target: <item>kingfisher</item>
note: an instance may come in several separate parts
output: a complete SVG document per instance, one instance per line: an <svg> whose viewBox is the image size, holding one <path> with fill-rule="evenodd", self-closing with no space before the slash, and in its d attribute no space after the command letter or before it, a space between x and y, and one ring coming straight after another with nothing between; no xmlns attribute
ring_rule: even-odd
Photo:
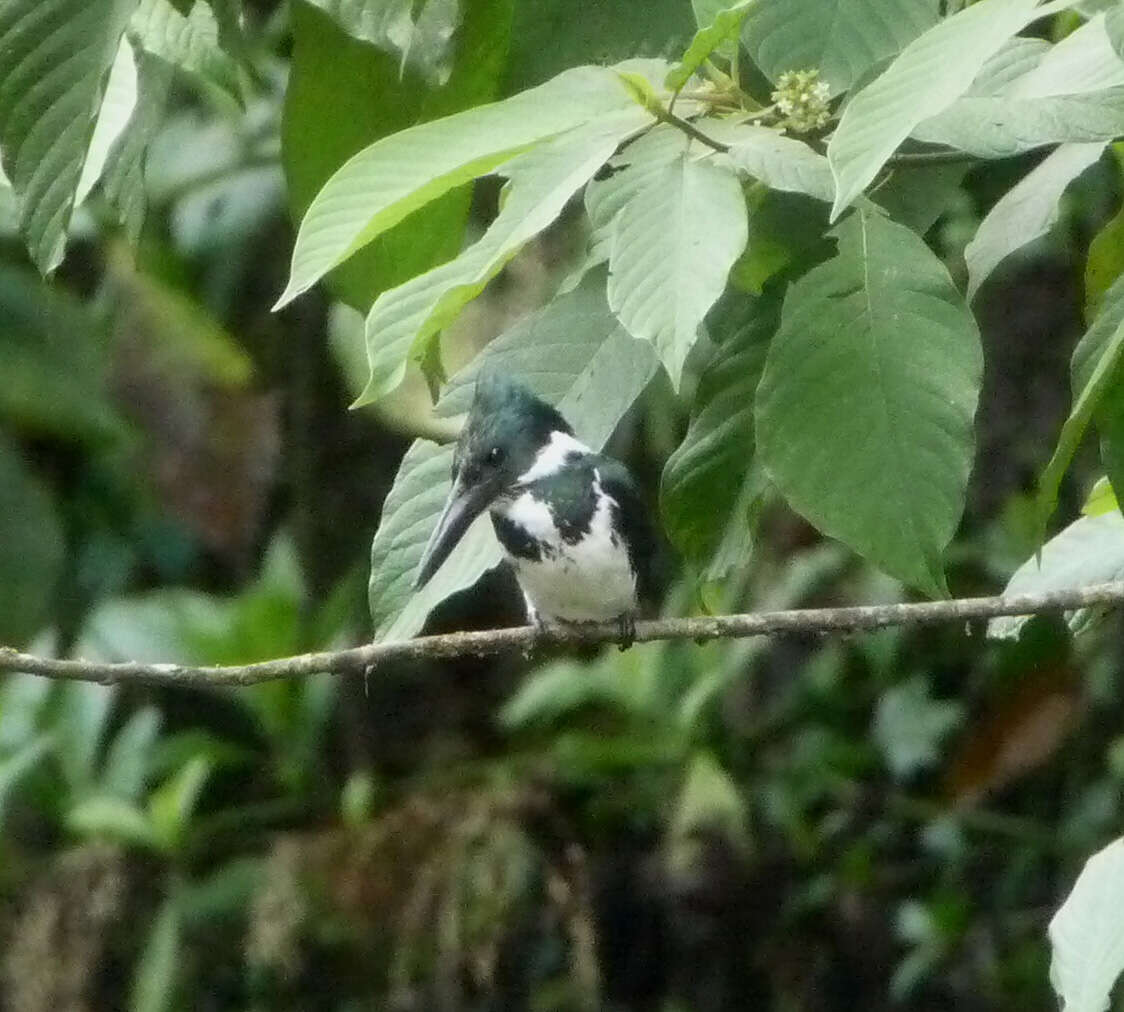
<svg viewBox="0 0 1124 1012"><path fill-rule="evenodd" d="M529 621L540 628L577 623L615 621L620 627L622 649L633 641L637 614L652 597L652 571L656 545L655 532L638 485L623 463L598 453L578 440L564 416L522 384L496 373L481 375L454 453L451 491L423 553L415 583L419 589L434 575L476 517L487 508L496 536L523 592Z"/></svg>

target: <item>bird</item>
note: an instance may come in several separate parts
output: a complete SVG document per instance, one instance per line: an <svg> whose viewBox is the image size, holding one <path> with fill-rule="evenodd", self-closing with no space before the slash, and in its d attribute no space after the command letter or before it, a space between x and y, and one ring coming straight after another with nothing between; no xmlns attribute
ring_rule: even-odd
<svg viewBox="0 0 1124 1012"><path fill-rule="evenodd" d="M583 444L560 412L521 383L496 371L478 377L473 399L454 452L451 489L419 562L414 589L422 588L438 570L477 516L488 509L495 535L522 591L529 621L544 632L551 627L594 622L617 622L622 650L634 640L636 617L653 598L652 573L657 544L656 532L638 484L624 464Z"/></svg>

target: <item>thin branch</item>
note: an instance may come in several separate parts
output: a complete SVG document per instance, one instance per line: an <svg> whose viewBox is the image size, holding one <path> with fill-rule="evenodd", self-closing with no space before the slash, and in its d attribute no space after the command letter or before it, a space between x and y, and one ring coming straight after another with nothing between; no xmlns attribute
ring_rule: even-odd
<svg viewBox="0 0 1124 1012"><path fill-rule="evenodd" d="M25 672L57 679L112 683L121 681L183 686L245 685L322 673L368 674L394 662L435 660L470 655L480 657L545 645L601 644L620 641L620 631L615 622L561 627L542 632L531 626L484 631L461 632L369 645L328 653L312 653L244 665L210 666L133 662L107 663L39 657L0 646L0 672ZM844 633L896 626L928 625L997 617L1052 613L1092 606L1124 604L1124 581L1087 586L1079 589L1013 597L970 598L918 603L769 612L719 616L662 619L636 622L635 641L688 640L702 641L785 634Z"/></svg>
<svg viewBox="0 0 1124 1012"><path fill-rule="evenodd" d="M725 153L730 150L730 146L711 138L701 131L688 121L676 115L668 109L650 109L658 119L674 126L686 134L718 152Z"/></svg>

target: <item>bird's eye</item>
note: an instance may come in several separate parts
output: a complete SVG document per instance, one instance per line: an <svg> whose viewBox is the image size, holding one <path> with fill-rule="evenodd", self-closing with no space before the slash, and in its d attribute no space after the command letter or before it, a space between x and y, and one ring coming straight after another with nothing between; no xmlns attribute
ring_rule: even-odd
<svg viewBox="0 0 1124 1012"><path fill-rule="evenodd" d="M489 451L486 458L488 463L493 466L499 465L504 460L504 450L499 446L493 446Z"/></svg>

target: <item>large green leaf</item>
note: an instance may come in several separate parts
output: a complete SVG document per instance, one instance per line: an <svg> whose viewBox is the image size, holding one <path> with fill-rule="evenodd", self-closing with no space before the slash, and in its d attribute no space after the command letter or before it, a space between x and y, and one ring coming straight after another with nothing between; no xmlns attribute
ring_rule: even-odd
<svg viewBox="0 0 1124 1012"><path fill-rule="evenodd" d="M1019 248L1047 233L1056 221L1059 213L1059 200L1068 185L1098 159L1106 146L1104 141L1095 143L1061 145L999 200L981 222L976 234L966 247L964 254L968 270L968 297L973 297L980 285L1002 260Z"/></svg>
<svg viewBox="0 0 1124 1012"><path fill-rule="evenodd" d="M121 37L138 0L8 0L0 5L0 144L6 173L20 200L22 233L35 262L42 271L54 270L62 258L67 225L111 66L117 54Z"/></svg>
<svg viewBox="0 0 1124 1012"><path fill-rule="evenodd" d="M534 144L594 119L628 110L635 103L615 73L607 68L581 67L566 72L551 81L505 101L479 107L395 133L358 152L335 173L311 203L298 231L289 283L278 303L280 307L310 287L325 273L418 208L454 188L491 171Z"/></svg>
<svg viewBox="0 0 1124 1012"><path fill-rule="evenodd" d="M745 202L738 179L726 168L684 152L670 161L634 159L621 175L629 177L629 195L613 219L608 290L609 304L631 334L652 342L674 386L678 387L683 366L704 317L723 291L731 268L746 246L748 232Z"/></svg>
<svg viewBox="0 0 1124 1012"><path fill-rule="evenodd" d="M1009 580L1003 592L1007 597L1078 589L1088 585L1124 579L1124 518L1118 510L1092 516L1083 516L1057 534L1043 546L1038 556L1032 556L1019 567ZM995 638L1015 638L1032 616L1004 616L989 620L988 635ZM1084 624L1080 611L1070 620L1074 626Z"/></svg>
<svg viewBox="0 0 1124 1012"><path fill-rule="evenodd" d="M605 303L603 274L593 274L578 288L506 331L450 383L437 409L452 416L468 410L476 374L487 365L525 382L569 417L579 437L594 447L601 447L652 377L657 364L648 345L625 335ZM446 597L471 585L501 558L487 517L479 518L433 579L420 592L413 593L412 584L423 549L448 494L453 448L419 441L408 451L384 506L382 520L372 545L370 603L376 639L407 639L421 628L429 612Z"/></svg>
<svg viewBox="0 0 1124 1012"><path fill-rule="evenodd" d="M402 72L397 58L387 52L353 38L308 3L294 3L292 11L294 50L282 121L282 159L293 218L299 220L325 182L345 161L372 142L418 124L492 99L503 69L511 17L512 0L472 0L466 3L452 76L442 88L432 88L409 69ZM460 250L471 191L462 186L419 209L336 268L328 276L333 288L346 302L366 313L380 292L393 287L455 255Z"/></svg>
<svg viewBox="0 0 1124 1012"><path fill-rule="evenodd" d="M1124 968L1124 923L1119 914L1124 901L1124 840L1118 839L1096 853L1087 861L1065 901L1049 923L1049 934L1052 950L1050 980L1062 1003L1064 1012L1105 1012L1109 1007L1113 987Z"/></svg>
<svg viewBox="0 0 1124 1012"><path fill-rule="evenodd" d="M365 404L393 390L403 379L409 356L426 364L438 335L529 240L553 222L571 198L611 156L620 142L652 121L649 113L636 106L560 135L521 154L497 171L508 178L499 213L482 237L457 258L380 295L367 318L366 330L371 377L357 404Z"/></svg>
<svg viewBox="0 0 1124 1012"><path fill-rule="evenodd" d="M1120 339L1124 331L1124 277L1119 277L1104 294L1099 310L1091 325L1074 350L1071 365L1071 383L1075 401L1073 420L1084 398L1096 398L1091 405L1094 419L1101 438L1101 454L1110 484L1115 489L1124 488L1124 369ZM1074 432L1074 439L1079 441L1081 432Z"/></svg>
<svg viewBox="0 0 1124 1012"><path fill-rule="evenodd" d="M757 445L765 467L790 504L825 533L840 540L893 575L932 595L945 592L941 555L959 521L973 452L973 420L981 378L981 354L977 327L943 265L914 232L889 220L873 208L860 206L834 231L839 241L838 255L791 286L785 301L780 328L770 346L757 398Z"/></svg>
<svg viewBox="0 0 1124 1012"><path fill-rule="evenodd" d="M968 90L972 80L988 60L1012 35L1033 19L1037 0L988 0L968 7L936 25L908 45L886 71L856 94L846 108L828 146L828 157L836 182L837 192L832 214L834 219L855 200L912 130L922 121L938 114Z"/></svg>
<svg viewBox="0 0 1124 1012"><path fill-rule="evenodd" d="M719 547L749 473L755 450L753 414L756 389L764 364L768 343L777 325L777 313L767 301L741 296L728 311L730 331L723 335L721 324L711 330L723 339L701 374L693 403L690 425L682 443L668 459L661 478L660 505L664 530L681 555L696 566L705 566ZM749 535L747 526L743 532L743 547Z"/></svg>
<svg viewBox="0 0 1124 1012"><path fill-rule="evenodd" d="M1070 142L1107 141L1124 133L1124 85L1104 91L1042 98L1020 99L1004 95L963 97L937 116L918 125L911 135L918 140L955 147L983 158L1002 158L1047 145Z"/></svg>
<svg viewBox="0 0 1124 1012"><path fill-rule="evenodd" d="M18 449L0 435L0 644L22 645L48 621L62 568L64 549L63 531L49 492L28 469Z"/></svg>
<svg viewBox="0 0 1124 1012"><path fill-rule="evenodd" d="M747 18L743 34L748 49L761 70L774 82L784 71L817 68L835 95L849 88L867 71L880 61L901 51L904 46L936 23L940 8L939 0L758 0Z"/></svg>

